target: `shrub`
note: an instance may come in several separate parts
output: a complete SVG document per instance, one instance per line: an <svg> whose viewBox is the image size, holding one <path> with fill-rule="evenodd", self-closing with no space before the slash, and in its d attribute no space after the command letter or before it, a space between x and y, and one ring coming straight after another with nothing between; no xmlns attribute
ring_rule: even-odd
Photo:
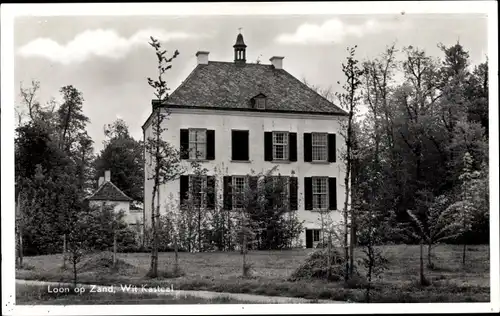
<svg viewBox="0 0 500 316"><path fill-rule="evenodd" d="M325 249L321 249L309 254L304 263L301 264L292 274L289 279L291 281L295 281L303 279L327 279L331 281L338 281L344 279L345 266L343 256L336 249L332 249L330 257L331 267L330 274L328 270L328 251ZM354 274L358 275L356 267L354 267Z"/></svg>

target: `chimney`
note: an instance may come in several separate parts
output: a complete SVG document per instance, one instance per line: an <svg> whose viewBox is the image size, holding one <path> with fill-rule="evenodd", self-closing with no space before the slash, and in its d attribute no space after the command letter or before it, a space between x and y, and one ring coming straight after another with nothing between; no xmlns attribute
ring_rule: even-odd
<svg viewBox="0 0 500 316"><path fill-rule="evenodd" d="M283 69L283 65L282 67L284 57L274 56L270 58L270 60L275 69Z"/></svg>
<svg viewBox="0 0 500 316"><path fill-rule="evenodd" d="M98 184L98 189L104 182L104 177L99 177Z"/></svg>
<svg viewBox="0 0 500 316"><path fill-rule="evenodd" d="M111 182L110 177L110 170L106 170L105 173L104 178L105 182Z"/></svg>
<svg viewBox="0 0 500 316"><path fill-rule="evenodd" d="M197 63L200 64L208 64L208 58L209 52L205 51L198 51L196 54L197 59Z"/></svg>

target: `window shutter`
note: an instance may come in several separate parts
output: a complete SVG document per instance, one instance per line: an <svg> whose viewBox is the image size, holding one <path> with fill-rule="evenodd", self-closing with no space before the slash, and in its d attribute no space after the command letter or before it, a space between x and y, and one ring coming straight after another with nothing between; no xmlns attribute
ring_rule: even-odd
<svg viewBox="0 0 500 316"><path fill-rule="evenodd" d="M230 176L224 176L223 179L224 189L223 196L224 202L223 200L225 210L231 210L232 208L232 177Z"/></svg>
<svg viewBox="0 0 500 316"><path fill-rule="evenodd" d="M337 210L337 191L336 178L332 177L330 177L328 178L329 198L329 209L332 210Z"/></svg>
<svg viewBox="0 0 500 316"><path fill-rule="evenodd" d="M272 132L265 132L264 135L264 160L267 161L271 161L273 160L273 156L272 154L273 150L272 137Z"/></svg>
<svg viewBox="0 0 500 316"><path fill-rule="evenodd" d="M189 188L189 176L185 175L181 175L180 178L180 197L181 205L183 205L186 200L188 196Z"/></svg>
<svg viewBox="0 0 500 316"><path fill-rule="evenodd" d="M297 161L297 133L289 133L289 161L293 162Z"/></svg>
<svg viewBox="0 0 500 316"><path fill-rule="evenodd" d="M207 176L207 199L206 204L208 209L214 209L215 207L215 198L216 194L215 187L215 177L213 176Z"/></svg>
<svg viewBox="0 0 500 316"><path fill-rule="evenodd" d="M312 160L312 134L310 133L305 133L303 134L304 140L304 161L307 162L311 162Z"/></svg>
<svg viewBox="0 0 500 316"><path fill-rule="evenodd" d="M304 194L305 206L305 210L313 210L313 202L312 177L305 177L304 180Z"/></svg>
<svg viewBox="0 0 500 316"><path fill-rule="evenodd" d="M189 159L189 130L187 129L181 129L180 132L180 143L181 159Z"/></svg>
<svg viewBox="0 0 500 316"><path fill-rule="evenodd" d="M206 157L207 160L215 160L215 130L207 130L206 133L207 146Z"/></svg>
<svg viewBox="0 0 500 316"><path fill-rule="evenodd" d="M298 210L298 178L294 177L290 177L289 179L290 183L289 185L290 195L289 194L290 202L289 200L291 210Z"/></svg>
<svg viewBox="0 0 500 316"><path fill-rule="evenodd" d="M331 162L336 162L336 134L328 134L328 161Z"/></svg>

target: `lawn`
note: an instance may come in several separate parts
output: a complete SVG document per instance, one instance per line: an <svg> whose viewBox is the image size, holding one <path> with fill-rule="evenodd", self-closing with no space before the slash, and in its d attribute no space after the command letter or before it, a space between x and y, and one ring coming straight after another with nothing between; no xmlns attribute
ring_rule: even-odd
<svg viewBox="0 0 500 316"><path fill-rule="evenodd" d="M237 252L181 253L179 257L180 264L186 275L176 278L167 278L149 279L145 277L149 264L149 253L129 253L119 254L119 258L130 265L120 271L112 271L108 269L99 269L79 273L78 281L82 283L115 284L131 284L157 286L170 286L182 290L204 290L222 292L259 294L263 295L299 297L310 299L325 299L362 302L364 290L352 285L348 286L341 282L328 282L320 280L314 280L291 282L286 280L301 263L312 249L277 251L253 251L248 254L247 259L252 265L252 278L241 278L241 255ZM412 245L384 246L385 255L389 261L389 267L375 282L373 302L489 302L489 247L484 245L468 247L466 267L461 266L461 246L443 245L436 246L434 262L437 267L432 270L426 269L426 276L431 282L431 286L421 287L417 285L419 266L419 247ZM18 269L15 276L19 279L24 279L71 282L71 271L61 269L62 255L25 257L26 269ZM172 267L174 260L174 253L160 253L160 268L168 269ZM356 248L356 258L361 256L361 250Z"/></svg>

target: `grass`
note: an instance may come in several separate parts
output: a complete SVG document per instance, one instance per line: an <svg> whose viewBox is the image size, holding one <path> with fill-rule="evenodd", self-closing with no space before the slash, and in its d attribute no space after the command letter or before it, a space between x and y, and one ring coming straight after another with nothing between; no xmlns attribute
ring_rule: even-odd
<svg viewBox="0 0 500 316"><path fill-rule="evenodd" d="M16 285L16 305L83 305L106 304L119 304L123 305L128 304L132 305L139 304L249 304L250 302L235 300L228 297L222 297L211 299L205 299L187 295L179 296L167 296L154 293L150 294L146 293L135 294L119 292L115 293L88 293L78 294L73 292L57 294L53 293L48 293L46 286L24 285Z"/></svg>
<svg viewBox="0 0 500 316"><path fill-rule="evenodd" d="M127 264L126 273L107 269L83 272L79 274L78 282L84 283L113 284L130 284L156 286L163 286L172 284L175 289L186 290L202 290L222 292L259 294L264 295L298 297L312 300L325 299L359 302L364 301L364 290L338 282L327 282L319 280L311 280L295 282L286 281L292 272L301 264L311 249L278 251L252 251L247 256L247 262L252 263L252 278L241 278L241 255L237 252L179 253L179 259L184 275L179 277L150 279L145 276L149 267L149 253L129 253L119 254L118 258ZM384 252L389 261L389 268L375 281L372 302L489 302L489 247L484 245L470 247L465 268L461 263L461 246L449 245L440 245L435 248L434 269L425 268L426 277L431 281L431 285L422 288L417 284L419 269L419 247L411 245L384 246ZM17 279L27 279L71 282L71 270L61 270L62 255L49 256L25 257L25 261L33 270L17 269L16 274ZM161 253L159 259L161 270L168 271L174 264L174 253ZM357 259L362 255L359 248L355 252Z"/></svg>

